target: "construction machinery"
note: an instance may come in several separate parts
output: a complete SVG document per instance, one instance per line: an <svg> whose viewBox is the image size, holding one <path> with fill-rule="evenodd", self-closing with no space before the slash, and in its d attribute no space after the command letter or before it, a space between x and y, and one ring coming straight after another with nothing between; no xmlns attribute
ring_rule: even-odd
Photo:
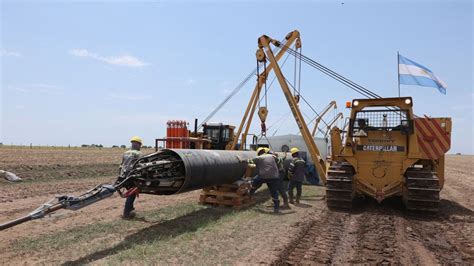
<svg viewBox="0 0 474 266"><path fill-rule="evenodd" d="M389 197L402 196L408 210L437 211L439 203L439 194L444 182L444 157L450 146L451 118L421 118L414 115L412 107L414 103L410 97L384 98L325 67L301 54L301 41L297 30L286 35L284 43L264 35L259 38L259 48L256 53L257 63L264 63L264 70L258 76L256 85L237 133L230 147L234 148L245 124L246 127L240 142L244 144L257 104L260 108L258 112L261 122L262 136L265 132L265 123L268 113L266 101L264 107L260 105L260 94L263 87L267 91L267 80L269 71L273 70L297 124L319 176L327 186L327 203L329 207L351 208L354 197L366 195L374 198L379 202ZM340 128L330 128L343 114L337 115L326 129L331 132L332 161L328 170L312 137L298 105L300 99L306 101L299 92L291 92L288 81L283 74L278 61L284 52L287 52L367 97L369 98L352 100L348 132L343 146ZM271 45L278 51L275 55ZM290 49L294 42L296 49Z"/></svg>
<svg viewBox="0 0 474 266"><path fill-rule="evenodd" d="M205 123L201 125L202 132L198 132L197 118L195 121L195 126L194 131L188 130L188 123L183 120L171 120L167 122L167 132L166 137L155 139L155 151L158 151L162 147L170 149L202 149L225 150L228 144L232 139L234 135L234 126L221 123ZM163 146L159 145L162 141Z"/></svg>
<svg viewBox="0 0 474 266"><path fill-rule="evenodd" d="M444 156L450 145L451 118L419 118L412 113L412 98L385 98L361 86L302 54L300 34L295 30L286 35L282 42L263 35L258 39L257 66L207 118L200 126L196 125L193 135L187 128L187 122L173 121L164 142L174 148L161 150L141 158L135 162L126 176L120 176L114 184L101 184L79 196L59 196L44 204L28 215L0 225L0 231L27 221L40 218L59 209L77 210L111 196L117 191L123 197L136 192L160 195L174 194L237 181L245 175L248 159L257 155L252 151L243 151L253 116L257 107L263 136L265 136L268 111L266 99L268 74L273 70L298 127L321 181L327 185L327 204L331 207L351 207L355 196L367 195L381 201L388 197L402 195L408 209L423 210L436 210L439 203L439 192L444 182ZM301 94L296 79L296 73L292 92L278 62L286 52L300 61L318 70L367 98L353 101L348 132L343 145L340 128L334 127L331 131L332 162L328 172L326 163L323 159L298 105L301 100L311 106ZM210 118L256 74L257 82L236 134L232 126L207 124ZM207 144L219 148L225 147L228 151L202 150ZM260 105L261 92L266 103ZM202 149L191 149L191 144L197 145ZM201 134L197 132L198 128L205 128Z"/></svg>
<svg viewBox="0 0 474 266"><path fill-rule="evenodd" d="M333 100L328 104L318 116L314 119L314 123L315 123L312 131L312 135L315 136L320 122L321 122L325 114L332 108L334 108L335 111L337 108L337 104L335 100Z"/></svg>
<svg viewBox="0 0 474 266"><path fill-rule="evenodd" d="M203 125L203 135L211 141L209 149L218 150L225 150L228 145L233 139L235 126L230 125L221 123L207 123Z"/></svg>
<svg viewBox="0 0 474 266"><path fill-rule="evenodd" d="M290 47L294 45L296 49L295 52L301 56L301 41L299 32L296 30L287 34L284 40L281 42L266 35L262 35L258 40L258 48L256 52L257 66L257 82L237 132L232 142L231 141L227 149L235 149L241 136L241 149L245 146L246 138L257 106L260 106L258 112L261 123L261 127L262 135L265 136L266 128L265 124L268 113L266 98L267 88L267 81L270 71L273 70L299 129L318 174L321 180L326 183L326 164L322 157L311 133L309 130L298 104L301 98L301 94L294 87L293 94L287 80L283 74L280 66L278 62L287 51L291 49ZM260 97L263 89L265 103L261 106ZM263 71L259 74L259 67L261 63L263 66ZM245 125L244 133L242 132Z"/></svg>
<svg viewBox="0 0 474 266"><path fill-rule="evenodd" d="M333 126L339 119L343 119L343 113L341 112L339 113L328 123L327 122L326 130L324 134L324 137L328 137L327 136L329 132Z"/></svg>
<svg viewBox="0 0 474 266"><path fill-rule="evenodd" d="M329 207L351 208L354 197L361 196L369 196L380 202L388 197L401 196L408 210L437 211L440 200L439 195L444 183L445 153L450 149L451 129L452 125L451 118L441 118L419 117L413 113L413 102L411 97L399 97L401 98L353 99L347 135L343 144L341 137L341 130L336 127L331 130L332 164L328 170L327 195L327 203Z"/></svg>

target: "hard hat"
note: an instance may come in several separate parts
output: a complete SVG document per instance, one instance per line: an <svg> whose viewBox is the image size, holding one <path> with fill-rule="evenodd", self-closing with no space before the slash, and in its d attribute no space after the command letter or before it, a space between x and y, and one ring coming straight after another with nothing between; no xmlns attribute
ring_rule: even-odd
<svg viewBox="0 0 474 266"><path fill-rule="evenodd" d="M266 153L265 148L266 147L259 147L259 149L258 147L256 151L258 155L262 150L265 154Z"/></svg>
<svg viewBox="0 0 474 266"><path fill-rule="evenodd" d="M136 136L132 137L130 141L133 142L137 142L141 144L143 144L142 139L140 137Z"/></svg>
<svg viewBox="0 0 474 266"><path fill-rule="evenodd" d="M264 150L265 153L269 153L270 152L270 148L265 147Z"/></svg>
<svg viewBox="0 0 474 266"><path fill-rule="evenodd" d="M291 148L290 153L293 154L299 152L299 149L295 147L293 148Z"/></svg>

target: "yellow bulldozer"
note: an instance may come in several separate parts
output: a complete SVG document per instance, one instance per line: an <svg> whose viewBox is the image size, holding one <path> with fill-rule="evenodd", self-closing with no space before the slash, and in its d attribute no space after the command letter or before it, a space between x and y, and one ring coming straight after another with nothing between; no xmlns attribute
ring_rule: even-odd
<svg viewBox="0 0 474 266"><path fill-rule="evenodd" d="M441 118L419 117L413 113L413 102L411 97L356 99L348 103L351 112L346 129L342 130L336 127L331 129L331 142L332 156L327 178L327 201L328 207L341 208L351 208L354 197L369 196L380 202L388 197L401 196L408 210L437 211L440 200L439 195L444 183L445 154L450 148L451 130L452 126L451 118Z"/></svg>

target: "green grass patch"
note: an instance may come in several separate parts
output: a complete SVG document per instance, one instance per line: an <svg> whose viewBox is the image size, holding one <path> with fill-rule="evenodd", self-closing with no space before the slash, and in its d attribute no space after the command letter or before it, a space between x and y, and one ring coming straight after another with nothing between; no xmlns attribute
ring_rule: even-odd
<svg viewBox="0 0 474 266"><path fill-rule="evenodd" d="M139 212L139 217L132 220L123 220L119 219L109 222L76 227L48 235L18 240L12 244L11 249L25 254L30 252L47 259L52 253L62 261L49 261L76 265L94 262L102 264L135 263L153 264L159 263L180 264L227 264L234 263L247 256L255 249L266 245L271 247L272 238L277 234L285 234L286 228L300 219L303 214L310 207L311 201L324 194L324 189L320 187L303 186L303 200L309 203L307 208L297 207L280 215L272 215L271 200L266 189L258 193L256 197L259 203L253 207L242 211L233 211L232 209L203 206L196 203L185 203L145 212Z"/></svg>

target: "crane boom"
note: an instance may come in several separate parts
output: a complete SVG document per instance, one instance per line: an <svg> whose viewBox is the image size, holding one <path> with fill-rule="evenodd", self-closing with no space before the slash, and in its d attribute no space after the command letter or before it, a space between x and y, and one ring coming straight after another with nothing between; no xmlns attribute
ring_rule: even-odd
<svg viewBox="0 0 474 266"><path fill-rule="evenodd" d="M334 123L337 122L338 119L343 118L343 113L341 112L339 113L335 116L333 120L328 123L326 133L325 131L325 135L326 137L331 128Z"/></svg>
<svg viewBox="0 0 474 266"><path fill-rule="evenodd" d="M314 137L319 124L323 117L333 106L335 110L337 108L337 104L335 100L334 100L332 101L331 101L315 120L315 124L312 132L312 136Z"/></svg>
<svg viewBox="0 0 474 266"><path fill-rule="evenodd" d="M230 145L225 149L229 150L233 150L235 149L241 134L242 134L241 143L240 149L243 149L245 145L245 140L249 130L252 120L255 109L259 100L262 87L265 83L270 72L274 67L274 63L270 63L262 73L258 76L257 81L250 100L248 104L245 112L237 132L233 138L233 141L229 143ZM286 44L280 47L280 49L275 57L275 61L279 61L286 51L295 41L299 41L300 36L299 32L295 30L287 34L285 38L286 40ZM242 132L244 125L246 125L243 135Z"/></svg>
<svg viewBox="0 0 474 266"><path fill-rule="evenodd" d="M293 95L277 61L270 46L270 43L280 48L281 43L263 34L259 39L259 50L263 50L273 67L274 72L282 89L296 122L314 163L320 178L325 184L327 180L326 165L325 161L321 158L319 150L310 132L298 105L297 101Z"/></svg>

